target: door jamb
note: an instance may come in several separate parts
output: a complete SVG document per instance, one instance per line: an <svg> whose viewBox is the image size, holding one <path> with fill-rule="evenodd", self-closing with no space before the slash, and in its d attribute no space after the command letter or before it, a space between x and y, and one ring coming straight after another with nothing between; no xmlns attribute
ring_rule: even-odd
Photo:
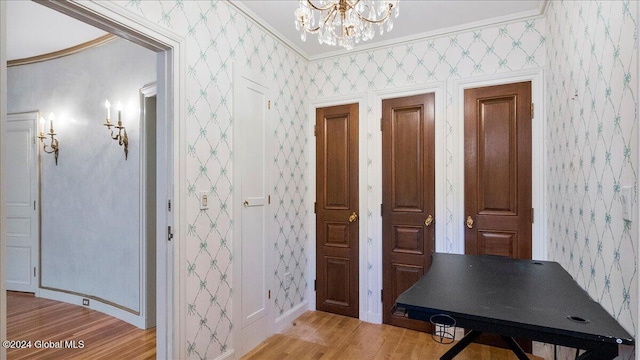
<svg viewBox="0 0 640 360"><path fill-rule="evenodd" d="M159 177L157 192L158 214L167 214L158 218L158 234L167 234L167 226L173 226L174 240L170 243L159 236L157 255L157 311L158 315L156 348L158 359L186 357L185 318L185 250L186 226L186 208L182 205L186 199L186 152L184 146L186 142L186 119L184 106L185 100L185 78L186 68L185 39L137 15L123 11L121 6L107 2L60 2L36 1L41 4L91 25L112 33L157 52L158 86L158 121L164 120L158 128L158 166ZM0 60L0 105L0 143L4 143L6 116L6 33L6 6L3 1L0 7ZM0 337L6 338L6 306L4 274L5 236L0 237L0 303ZM0 236L7 231L4 220L5 202L0 200ZM4 159L5 153L0 148L0 179L4 178L5 164ZM165 206L167 199L174 200L171 213ZM0 182L0 198L4 199L4 182ZM0 349L0 360L6 357L5 349Z"/></svg>
<svg viewBox="0 0 640 360"><path fill-rule="evenodd" d="M453 169L453 183L457 184L452 189L455 205L453 209L453 222L458 225L453 227L453 238L456 242L453 253L464 254L464 124L464 89L497 85L520 82L531 81L531 99L535 106L534 117L532 121L532 169L537 171L532 171L532 206L535 210L535 220L532 226L532 260L547 260L548 256L546 237L547 233L546 190L546 176L547 172L546 161L545 126L544 91L544 72L542 68L518 71L495 75L485 76L468 79L451 80L451 88L453 96L453 115L451 123L454 136L454 143L450 148L455 150L457 167Z"/></svg>
<svg viewBox="0 0 640 360"><path fill-rule="evenodd" d="M358 129L359 140L358 149L359 161L358 168L359 174L358 185L359 207L358 211L359 216L359 249L358 253L359 259L359 319L367 321L366 303L367 297L367 243L366 232L369 216L362 216L367 213L367 144L367 121L368 116L367 107L367 93L357 93L350 96L345 96L326 98L309 101L307 109L308 119L307 134L308 140L308 171L307 212L311 215L307 217L309 233L306 249L308 249L308 256L306 272L307 296L310 310L316 310L316 292L313 285L316 277L316 217L314 211L314 203L316 199L316 148L314 131L316 108L358 103L359 118Z"/></svg>

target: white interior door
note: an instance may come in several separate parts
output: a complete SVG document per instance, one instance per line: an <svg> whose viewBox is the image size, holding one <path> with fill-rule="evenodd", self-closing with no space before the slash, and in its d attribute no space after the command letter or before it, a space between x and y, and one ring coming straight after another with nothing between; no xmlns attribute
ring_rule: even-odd
<svg viewBox="0 0 640 360"><path fill-rule="evenodd" d="M36 137L37 112L12 114L7 115L7 140L6 197L7 214L6 283L7 290L36 293L38 286L38 274L37 269L39 245L39 210L38 171Z"/></svg>
<svg viewBox="0 0 640 360"><path fill-rule="evenodd" d="M273 246L268 236L267 213L268 200L267 189L267 131L268 127L267 110L267 87L258 78L249 74L241 74L237 80L239 87L236 100L243 104L237 108L235 119L239 132L235 135L239 145L237 161L234 166L240 166L241 198L242 203L234 206L241 206L240 217L241 240L240 253L233 256L241 264L241 323L240 356L270 336L270 313L271 303L270 294L272 275L271 264L273 260L271 254Z"/></svg>

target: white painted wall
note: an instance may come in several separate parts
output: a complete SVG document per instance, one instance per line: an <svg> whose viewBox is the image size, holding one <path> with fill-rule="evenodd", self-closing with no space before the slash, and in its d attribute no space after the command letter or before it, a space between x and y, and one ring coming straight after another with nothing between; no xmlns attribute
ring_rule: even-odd
<svg viewBox="0 0 640 360"><path fill-rule="evenodd" d="M139 88L156 79L156 54L125 40L118 39L109 43L74 55L34 64L8 68L8 112L39 110L45 115L55 113L54 129L60 142L59 165L55 165L52 155L42 154L42 214L41 283L42 287L99 298L132 311L139 311L141 307L140 236L140 141ZM129 157L125 162L123 147L109 137L109 132L103 124L105 119L104 99L109 99L112 104L111 121L117 121L116 102L123 101L123 122L127 129L129 140Z"/></svg>

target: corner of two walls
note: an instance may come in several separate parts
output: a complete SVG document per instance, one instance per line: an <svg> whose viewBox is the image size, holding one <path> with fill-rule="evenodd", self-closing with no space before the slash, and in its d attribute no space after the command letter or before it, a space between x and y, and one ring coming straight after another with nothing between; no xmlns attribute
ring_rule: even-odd
<svg viewBox="0 0 640 360"><path fill-rule="evenodd" d="M43 296L63 297L67 301L72 301L68 294L99 299L132 313L140 311L140 266L141 256L140 223L140 141L139 89L147 83L155 81L155 53L123 40L117 40L71 55L38 63L8 68L8 112L41 111L41 115L47 117L50 112L55 113L54 127L60 146L58 166L51 155L41 152L41 257L40 282ZM103 124L107 115L104 105L106 97L112 102L111 121L118 121L115 105L118 100L123 102L123 122L127 129L129 140L129 158L125 161L123 148L110 138L110 133ZM48 119L44 131L50 129Z"/></svg>
<svg viewBox="0 0 640 360"><path fill-rule="evenodd" d="M548 240L549 258L560 263L588 293L616 318L629 333L635 336L638 323L638 276L637 267L638 225L635 220L627 221L623 219L621 197L623 187L632 187L634 214L638 207L638 54L637 41L638 3L633 1L551 2L547 11L546 107L547 111L547 182ZM624 358L634 358L631 353L625 351Z"/></svg>

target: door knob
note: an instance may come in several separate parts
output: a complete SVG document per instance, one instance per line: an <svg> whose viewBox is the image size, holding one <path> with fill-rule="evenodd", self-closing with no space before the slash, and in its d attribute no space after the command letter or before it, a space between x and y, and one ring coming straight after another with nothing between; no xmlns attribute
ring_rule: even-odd
<svg viewBox="0 0 640 360"><path fill-rule="evenodd" d="M358 216L354 211L349 217L348 219L350 223L352 223L358 220Z"/></svg>
<svg viewBox="0 0 640 360"><path fill-rule="evenodd" d="M249 204L248 200L245 200L243 203L244 206L247 207L249 206Z"/></svg>
<svg viewBox="0 0 640 360"><path fill-rule="evenodd" d="M425 223L424 221L426 227L429 227L432 223L434 219L432 215L428 215L428 216L425 221Z"/></svg>
<svg viewBox="0 0 640 360"><path fill-rule="evenodd" d="M470 229L474 228L473 227L474 221L471 216L468 216L466 220L466 226Z"/></svg>

